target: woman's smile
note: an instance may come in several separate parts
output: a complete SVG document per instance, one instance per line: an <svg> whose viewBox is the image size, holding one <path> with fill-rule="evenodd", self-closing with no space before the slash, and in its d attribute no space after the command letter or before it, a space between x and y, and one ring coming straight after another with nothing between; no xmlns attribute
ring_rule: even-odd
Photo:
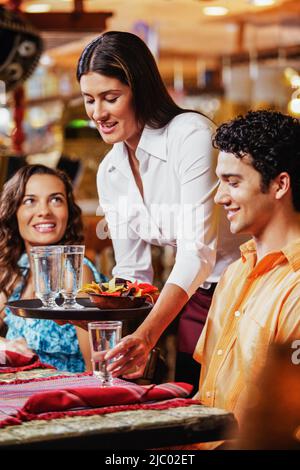
<svg viewBox="0 0 300 470"><path fill-rule="evenodd" d="M38 245L45 245L56 244L63 238L67 225L69 215L66 191L64 184L56 175L38 174L30 177L27 183L22 201L17 212L17 219L20 234L24 241L26 247Z"/></svg>
<svg viewBox="0 0 300 470"><path fill-rule="evenodd" d="M54 231L56 226L56 223L52 223L46 222L44 223L40 223L33 225L34 229L39 232L42 233L49 233Z"/></svg>

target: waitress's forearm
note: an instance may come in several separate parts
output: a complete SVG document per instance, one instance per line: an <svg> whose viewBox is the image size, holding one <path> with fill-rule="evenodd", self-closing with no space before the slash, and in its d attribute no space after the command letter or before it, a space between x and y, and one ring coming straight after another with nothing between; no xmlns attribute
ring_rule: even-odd
<svg viewBox="0 0 300 470"><path fill-rule="evenodd" d="M142 337L147 342L148 346L152 348L157 342L162 333L178 314L187 302L189 298L186 292L180 287L174 284L166 284L163 289L155 305L150 313L136 331L136 334Z"/></svg>

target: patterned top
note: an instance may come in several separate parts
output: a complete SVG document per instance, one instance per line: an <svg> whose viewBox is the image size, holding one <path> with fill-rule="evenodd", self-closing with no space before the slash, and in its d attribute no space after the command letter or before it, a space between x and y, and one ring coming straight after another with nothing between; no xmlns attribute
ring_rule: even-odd
<svg viewBox="0 0 300 470"><path fill-rule="evenodd" d="M5 322L8 326L7 339L16 339L22 337L26 340L28 347L35 351L39 356L41 361L55 366L58 370L62 370L72 372L83 372L85 368L83 357L80 350L75 327L72 324L60 325L51 320L24 318L14 315L7 306L5 310L6 315ZM22 270L23 279L16 287L8 301L19 300L25 284L26 277L29 267L28 255L25 253L21 257L18 263ZM90 268L94 276L95 282L103 282L107 279L101 274L99 274L92 262L84 257L84 264Z"/></svg>

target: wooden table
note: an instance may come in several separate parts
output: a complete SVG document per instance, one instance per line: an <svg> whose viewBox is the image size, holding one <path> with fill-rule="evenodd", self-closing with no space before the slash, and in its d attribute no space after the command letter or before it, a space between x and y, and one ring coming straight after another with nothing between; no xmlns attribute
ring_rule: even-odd
<svg viewBox="0 0 300 470"><path fill-rule="evenodd" d="M4 449L119 449L147 449L178 445L221 440L232 437L237 433L237 424L233 414L216 408L211 408L200 405L192 405L187 407L172 408L165 410L141 410L117 412L104 415L70 417L45 421L41 420L26 422L20 425L6 427L0 430L0 451ZM43 370L35 370L21 373L1 375L1 380L11 381L17 379L25 379L58 374L58 372Z"/></svg>

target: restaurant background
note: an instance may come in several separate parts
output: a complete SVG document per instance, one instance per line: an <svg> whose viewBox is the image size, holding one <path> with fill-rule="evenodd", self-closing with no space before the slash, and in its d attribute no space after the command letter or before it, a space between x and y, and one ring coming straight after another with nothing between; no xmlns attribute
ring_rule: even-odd
<svg viewBox="0 0 300 470"><path fill-rule="evenodd" d="M96 186L96 173L99 164L109 149L86 116L75 74L77 60L85 44L104 30L121 30L135 32L145 41L153 52L164 80L175 101L182 106L201 111L210 116L217 124L249 109L272 108L300 117L300 2L296 0L79 0L26 0L0 0L0 5L15 12L35 27L43 41L43 53L33 73L21 86L24 90L24 99L16 103L16 89L6 92L4 84L0 81L0 187L21 166L27 163L41 163L66 170L72 179L77 200L83 211L86 235L87 253L104 273L110 276L114 260L110 240L100 240L95 232L100 219L96 214L98 204ZM153 254L156 284L161 287L172 267L174 256L173 248L153 247ZM16 146L16 135L21 129L25 137ZM16 105L24 116L16 122Z"/></svg>

